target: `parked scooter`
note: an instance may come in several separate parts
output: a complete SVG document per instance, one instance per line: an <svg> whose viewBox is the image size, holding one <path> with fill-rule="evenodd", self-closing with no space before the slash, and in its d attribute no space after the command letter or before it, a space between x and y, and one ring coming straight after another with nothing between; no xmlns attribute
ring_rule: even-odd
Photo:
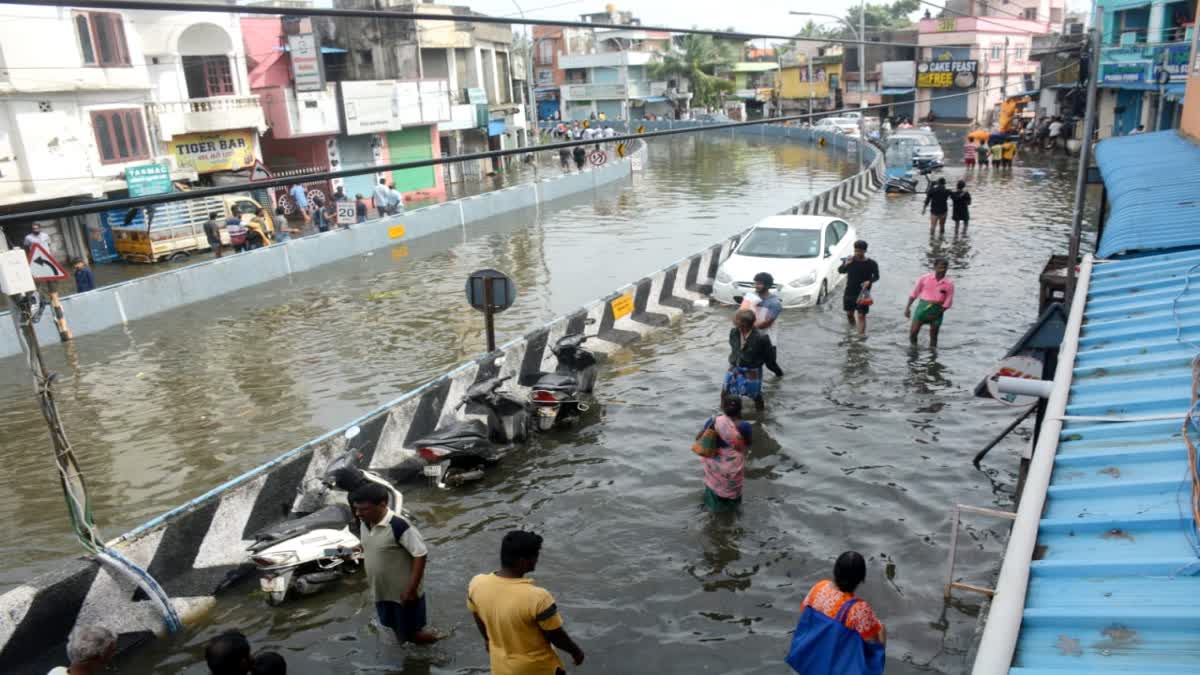
<svg viewBox="0 0 1200 675"><path fill-rule="evenodd" d="M579 398L592 393L596 379L597 361L594 354L581 346L589 337L581 333L562 336L551 349L559 362L553 373L539 373L532 386L531 399L534 409L534 423L539 431L548 431L554 427L571 423L590 408L587 403Z"/></svg>
<svg viewBox="0 0 1200 675"><path fill-rule="evenodd" d="M348 429L344 436L350 449L329 464L320 481L318 501L329 504L314 512L263 530L254 535L255 542L248 548L253 563L260 573L260 584L271 605L281 604L292 592L304 595L316 593L357 571L361 565L360 541L350 526L356 522L347 495L365 482L374 482L385 486L391 495L390 506L395 513L403 513L403 498L400 492L381 476L356 466L361 457L360 451L350 446L361 430L356 426Z"/></svg>
<svg viewBox="0 0 1200 675"><path fill-rule="evenodd" d="M414 442L418 457L426 463L422 472L441 488L481 479L488 468L498 463L497 446L524 441L528 434L529 419L527 403L505 392L498 389L510 376L489 379L471 386L457 407L472 404L486 408L486 422L478 419L457 420Z"/></svg>

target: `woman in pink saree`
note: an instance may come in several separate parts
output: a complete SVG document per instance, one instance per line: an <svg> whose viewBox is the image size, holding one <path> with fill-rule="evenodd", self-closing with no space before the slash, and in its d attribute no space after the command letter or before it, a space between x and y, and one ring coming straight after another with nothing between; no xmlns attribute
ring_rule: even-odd
<svg viewBox="0 0 1200 675"><path fill-rule="evenodd" d="M740 397L725 397L722 402L722 414L707 420L697 439L712 427L717 434L715 455L701 457L705 480L704 503L710 512L725 512L735 510L741 503L745 469L745 457L752 439L752 429L749 423L741 419L742 405Z"/></svg>

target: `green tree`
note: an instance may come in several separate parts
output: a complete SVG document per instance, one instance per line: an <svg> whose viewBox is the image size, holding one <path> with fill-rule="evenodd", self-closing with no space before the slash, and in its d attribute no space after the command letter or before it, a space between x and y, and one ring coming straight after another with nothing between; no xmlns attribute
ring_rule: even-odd
<svg viewBox="0 0 1200 675"><path fill-rule="evenodd" d="M909 17L922 6L920 0L897 0L890 4L883 3L879 4L866 3L865 8L865 27L868 33L892 29L905 29L913 25ZM844 19L857 30L859 26L860 9L857 4L850 7ZM835 29L837 37L849 37L853 35L846 26L839 24Z"/></svg>
<svg viewBox="0 0 1200 675"><path fill-rule="evenodd" d="M733 91L734 82L717 77L713 74L718 67L731 65L738 57L735 50L729 43L716 41L711 36L688 34L681 41L682 49L662 55L661 59L650 64L647 71L653 80L676 79L687 79L693 96L692 105L705 107L719 105L720 93Z"/></svg>

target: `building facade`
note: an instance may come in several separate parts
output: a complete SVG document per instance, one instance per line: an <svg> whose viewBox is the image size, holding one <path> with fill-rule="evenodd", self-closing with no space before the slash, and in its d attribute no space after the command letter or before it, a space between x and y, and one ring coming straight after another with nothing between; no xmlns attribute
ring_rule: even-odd
<svg viewBox="0 0 1200 675"><path fill-rule="evenodd" d="M1096 7L1103 9L1102 53L1099 74L1098 129L1102 137L1128 134L1141 126L1148 130L1175 128L1180 123L1195 16L1195 4L1191 2L1167 2L1160 0L1097 0Z"/></svg>
<svg viewBox="0 0 1200 675"><path fill-rule="evenodd" d="M89 11L47 6L12 7L0 30L0 134L0 209L11 212L65 205L78 201L129 196L128 171L154 165L176 184L212 185L247 181L260 159L259 134L266 129L262 107L250 89L239 19L236 14L140 11ZM52 252L64 259L79 258L102 262L116 259L110 226L121 223L125 213L102 214L39 224L51 235ZM29 224L4 232L9 244L18 244L28 229Z"/></svg>

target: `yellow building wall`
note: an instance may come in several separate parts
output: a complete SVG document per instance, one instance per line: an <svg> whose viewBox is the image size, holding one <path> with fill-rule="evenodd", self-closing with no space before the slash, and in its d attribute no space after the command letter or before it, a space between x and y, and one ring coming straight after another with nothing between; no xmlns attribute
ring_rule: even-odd
<svg viewBox="0 0 1200 675"><path fill-rule="evenodd" d="M816 67L814 67L814 81L810 90L809 83L804 80L807 70L807 66L790 66L782 69L780 98L805 100L811 96L817 98L826 98L830 95L827 81L815 79Z"/></svg>

